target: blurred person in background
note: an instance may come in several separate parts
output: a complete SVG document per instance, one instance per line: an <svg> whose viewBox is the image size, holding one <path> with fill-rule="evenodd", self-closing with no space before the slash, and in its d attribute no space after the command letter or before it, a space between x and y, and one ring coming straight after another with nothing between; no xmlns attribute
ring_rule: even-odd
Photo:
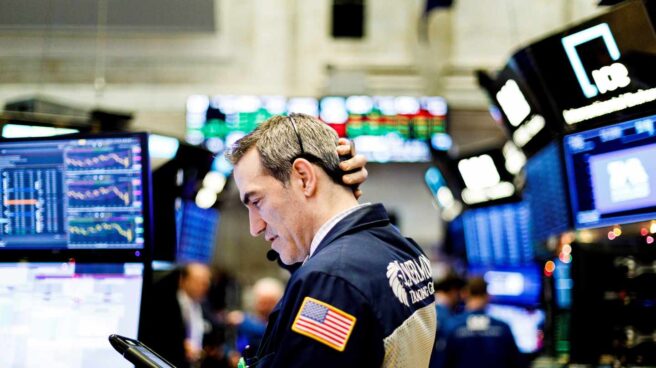
<svg viewBox="0 0 656 368"><path fill-rule="evenodd" d="M206 300L207 293L210 287L211 273L210 269L207 265L199 263L190 263L182 266L177 272L172 273L169 277L172 281L177 278L177 287L172 288L172 282L155 285L153 309L144 317L147 321L144 342L168 360L178 368L199 367L208 354L211 358L202 366L207 367L225 367L223 355L224 329L214 318Z"/></svg>
<svg viewBox="0 0 656 368"><path fill-rule="evenodd" d="M481 277L473 277L468 280L465 290L465 313L456 316L447 324L445 354L444 359L446 368L470 368L475 367L498 368L524 368L525 364L516 344L509 325L486 314L486 308L489 303L489 296L487 292L487 282Z"/></svg>
<svg viewBox="0 0 656 368"><path fill-rule="evenodd" d="M274 278L267 277L258 280L254 285L252 289L252 313L245 313L241 311L234 311L229 313L227 319L228 324L237 328L237 350L241 352L248 345L255 351L257 351L265 332L270 314L273 310L281 298L284 292L284 286L282 282Z"/></svg>
<svg viewBox="0 0 656 368"><path fill-rule="evenodd" d="M461 305L462 299L461 294L466 282L456 274L449 274L435 283L435 291L437 318L437 331L434 350L429 368L444 368L444 351L446 344L446 328L455 315L461 312Z"/></svg>

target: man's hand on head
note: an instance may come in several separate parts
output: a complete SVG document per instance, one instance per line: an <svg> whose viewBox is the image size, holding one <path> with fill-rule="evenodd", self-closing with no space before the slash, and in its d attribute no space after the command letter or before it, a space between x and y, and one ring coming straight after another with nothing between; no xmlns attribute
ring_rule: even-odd
<svg viewBox="0 0 656 368"><path fill-rule="evenodd" d="M367 160L362 154L356 154L355 146L352 142L345 138L340 138L338 142L337 151L339 156L346 156L350 158L340 162L340 169L345 172L356 170L355 171L341 176L344 183L354 188L354 194L357 200L362 195L362 191L359 189L359 185L363 183L367 179L368 175L367 169L365 167Z"/></svg>

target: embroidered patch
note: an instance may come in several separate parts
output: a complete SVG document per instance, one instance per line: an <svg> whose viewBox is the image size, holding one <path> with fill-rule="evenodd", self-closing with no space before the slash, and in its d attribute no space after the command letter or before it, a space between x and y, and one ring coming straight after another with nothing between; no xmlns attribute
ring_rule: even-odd
<svg viewBox="0 0 656 368"><path fill-rule="evenodd" d="M311 338L327 345L339 351L343 351L345 348L356 321L355 317L331 305L316 299L307 296L304 300L292 326L292 330L300 334Z"/></svg>
<svg viewBox="0 0 656 368"><path fill-rule="evenodd" d="M386 276L388 277L389 284L394 294L401 303L407 306L409 306L408 298L407 293L402 280L403 275L398 261L393 261L388 264Z"/></svg>

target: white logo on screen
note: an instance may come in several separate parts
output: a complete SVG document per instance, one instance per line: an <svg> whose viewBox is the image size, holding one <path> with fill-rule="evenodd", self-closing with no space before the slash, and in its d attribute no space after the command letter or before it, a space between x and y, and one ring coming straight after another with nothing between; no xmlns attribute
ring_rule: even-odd
<svg viewBox="0 0 656 368"><path fill-rule="evenodd" d="M509 121L516 128L530 113L531 109L525 97L514 80L509 79L504 85L496 94L496 98Z"/></svg>
<svg viewBox="0 0 656 368"><path fill-rule="evenodd" d="M618 60L621 55L619 49L611 31L607 23L603 23L595 26L567 36L562 38L562 43L583 93L588 99L604 93L628 86L631 81L628 75L628 69L622 63L616 62L612 64L591 72L594 84L590 81L584 68L576 47L597 38L601 38L605 45L609 55L613 61Z"/></svg>
<svg viewBox="0 0 656 368"><path fill-rule="evenodd" d="M609 174L610 186L610 191L611 201L615 203L642 198L648 197L650 193L649 177L641 161L637 158L628 158L630 159L609 162L607 165L607 173Z"/></svg>

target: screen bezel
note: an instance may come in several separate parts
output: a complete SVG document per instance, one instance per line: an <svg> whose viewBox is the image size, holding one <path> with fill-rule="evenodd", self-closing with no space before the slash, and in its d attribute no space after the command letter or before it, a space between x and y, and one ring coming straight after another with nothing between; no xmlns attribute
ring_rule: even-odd
<svg viewBox="0 0 656 368"><path fill-rule="evenodd" d="M83 139L100 139L133 138L138 139L141 150L142 164L141 176L143 195L143 215L144 239L143 248L117 249L72 249L68 248L60 249L0 249L0 254L3 262L27 261L32 262L52 262L73 260L86 263L141 262L150 262L153 244L152 238L153 232L152 200L150 160L148 150L148 133L142 132L112 132L98 134L78 133L45 137L7 138L0 138L0 143L40 142L65 141Z"/></svg>

